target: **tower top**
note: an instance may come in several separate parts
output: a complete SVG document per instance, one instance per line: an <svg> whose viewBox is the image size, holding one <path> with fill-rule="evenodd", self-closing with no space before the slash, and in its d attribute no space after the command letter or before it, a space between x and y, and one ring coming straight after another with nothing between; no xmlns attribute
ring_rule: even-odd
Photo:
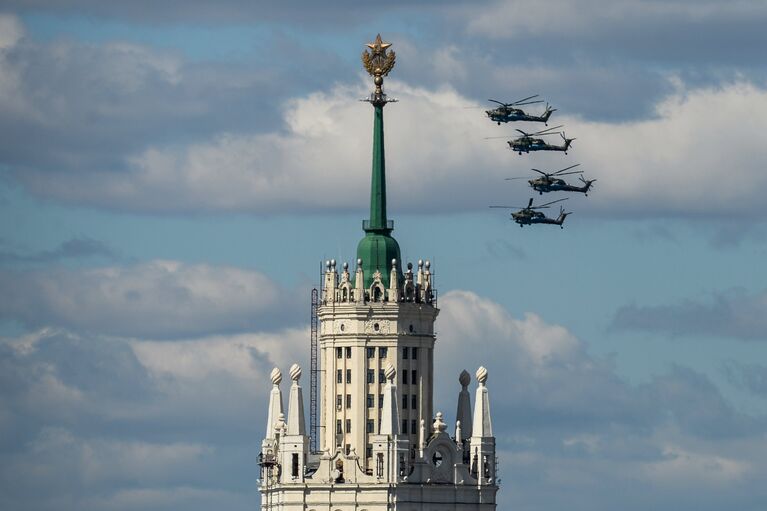
<svg viewBox="0 0 767 511"><path fill-rule="evenodd" d="M387 219L383 113L383 107L389 102L397 101L387 97L383 90L384 79L395 65L396 55L390 48L392 43L384 42L379 33L374 42L366 44L367 48L362 54L362 62L365 69L373 78L375 89L366 100L374 106L374 120L370 210L369 220L363 222L364 238L358 243L357 254L358 259L362 259L365 278L365 287L369 286L376 271L381 273L384 286L388 287L392 268L391 260L401 260L399 246L396 240L390 235L393 229L393 222ZM397 281L402 281L401 268L396 268Z"/></svg>

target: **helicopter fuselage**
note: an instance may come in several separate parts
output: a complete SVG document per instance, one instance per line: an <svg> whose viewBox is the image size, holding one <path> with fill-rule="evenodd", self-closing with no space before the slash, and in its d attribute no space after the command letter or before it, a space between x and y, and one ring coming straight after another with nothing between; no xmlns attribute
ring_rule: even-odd
<svg viewBox="0 0 767 511"><path fill-rule="evenodd" d="M539 138L525 137L522 137L508 141L510 148L520 154L523 152L528 153L532 151L559 151L567 153L571 144L566 141L563 145L550 144Z"/></svg>
<svg viewBox="0 0 767 511"><path fill-rule="evenodd" d="M522 109L510 109L496 108L498 109L488 110L485 112L490 119L498 124L517 121L540 122L547 123L552 111L548 111L540 116L526 114Z"/></svg>
<svg viewBox="0 0 767 511"><path fill-rule="evenodd" d="M532 188L541 194L550 192L559 191L578 192L587 194L591 186L591 182L588 182L583 186L568 185L563 179L551 179L540 178L536 179L530 180L528 182Z"/></svg>
<svg viewBox="0 0 767 511"><path fill-rule="evenodd" d="M536 211L532 211L528 209L524 209L517 212L511 213L511 216L514 221L522 227L525 225L540 224L549 224L563 226L563 223L566 217L569 213L560 210L560 215L557 219L546 217L543 213Z"/></svg>

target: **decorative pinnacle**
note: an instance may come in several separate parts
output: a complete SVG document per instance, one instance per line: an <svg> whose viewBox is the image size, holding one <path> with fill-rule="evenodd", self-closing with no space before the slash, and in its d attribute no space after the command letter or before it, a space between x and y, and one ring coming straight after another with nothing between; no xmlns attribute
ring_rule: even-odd
<svg viewBox="0 0 767 511"><path fill-rule="evenodd" d="M459 378L459 382L463 388L466 388L469 384L471 380L470 374L464 369L460 374Z"/></svg>
<svg viewBox="0 0 767 511"><path fill-rule="evenodd" d="M387 380L391 383L393 383L396 375L396 370L393 365L390 363L386 366L385 372L385 376Z"/></svg>
<svg viewBox="0 0 767 511"><path fill-rule="evenodd" d="M476 373L476 377L480 385L480 386L484 386L488 378L488 373L487 369L483 366L481 366L477 369Z"/></svg>
<svg viewBox="0 0 767 511"><path fill-rule="evenodd" d="M278 385L281 383L282 379L282 374L279 368L275 367L271 372L270 377L273 385Z"/></svg>
<svg viewBox="0 0 767 511"><path fill-rule="evenodd" d="M369 48L362 53L362 62L367 72L374 77L374 83L376 87L373 98L374 102L386 103L382 88L383 84L383 77L387 75L395 65L396 55L393 50L387 51L391 44L383 41L379 33L374 42L365 44Z"/></svg>
<svg viewBox="0 0 767 511"><path fill-rule="evenodd" d="M301 367L297 364L293 364L290 368L289 373L291 378L294 382L298 382L301 376L302 372Z"/></svg>

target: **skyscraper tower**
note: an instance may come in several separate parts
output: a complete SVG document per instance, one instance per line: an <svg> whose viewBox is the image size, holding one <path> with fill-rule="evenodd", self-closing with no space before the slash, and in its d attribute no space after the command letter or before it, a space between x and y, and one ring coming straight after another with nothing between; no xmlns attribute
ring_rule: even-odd
<svg viewBox="0 0 767 511"><path fill-rule="evenodd" d="M465 370L461 374L454 436L449 436L442 412L433 414L435 321L439 313L430 262L419 260L415 272L411 263L403 273L398 242L391 236L394 223L387 219L383 109L391 100L383 91L383 81L395 64L395 54L379 35L362 55L363 66L374 79L375 89L367 99L374 108L370 217L362 223L365 234L357 246L356 266L351 270L346 262L339 271L334 260L326 262L319 306L320 420L319 453L310 453L303 409L300 368L295 364L290 368L291 385L287 420L282 407L281 370L273 369L267 428L260 456L262 509L299 511L426 510L438 509L494 511L497 492L495 446L490 417L486 369L480 367L476 374L478 382L473 417L468 389L471 377Z"/></svg>

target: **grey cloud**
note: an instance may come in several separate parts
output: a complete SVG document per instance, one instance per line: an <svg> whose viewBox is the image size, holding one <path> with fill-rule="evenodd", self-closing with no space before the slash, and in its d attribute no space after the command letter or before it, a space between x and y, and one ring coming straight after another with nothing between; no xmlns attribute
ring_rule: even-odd
<svg viewBox="0 0 767 511"><path fill-rule="evenodd" d="M723 363L723 370L726 377L729 382L739 388L744 389L756 396L767 399L767 366L756 364L751 364L743 363L733 360Z"/></svg>
<svg viewBox="0 0 767 511"><path fill-rule="evenodd" d="M675 336L692 336L696 335L730 337L746 340L761 341L767 340L767 292L750 293L740 289L732 289L727 291L715 293L706 300L696 300L690 299L674 304L654 306L642 306L634 304L622 306L615 312L610 327L615 330L629 330L666 333Z"/></svg>
<svg viewBox="0 0 767 511"><path fill-rule="evenodd" d="M88 0L76 0L65 2L42 0L24 1L8 0L4 8L26 13L45 13L69 16L99 17L143 23L193 23L239 25L243 23L262 23L268 21L286 22L312 29L337 27L343 25L348 28L348 24L365 24L370 21L371 11L377 9L379 5L355 0L346 0L323 4L309 1L299 1L287 3L275 2L250 2L243 0L224 0L213 4L199 0L181 2L171 1L156 2L141 0L128 4L103 2ZM392 0L386 3L386 14L431 11L439 11L451 2L424 0L414 9L412 2L401 0Z"/></svg>
<svg viewBox="0 0 767 511"><path fill-rule="evenodd" d="M499 1L484 9L460 8L456 14L466 16L469 33L476 37L484 37L497 42L501 50L514 46L516 55L550 58L584 58L616 63L654 64L667 67L712 64L728 67L742 65L750 67L765 39L761 26L767 21L767 9L759 0L724 3L713 0L703 2L683 0L664 2L645 2L617 1L607 5L597 0L540 2L528 1Z"/></svg>
<svg viewBox="0 0 767 511"><path fill-rule="evenodd" d="M169 261L154 261L134 265L79 269L62 268L19 271L7 270L0 272L0 288L14 291L0 296L0 318L19 322L31 328L48 326L63 327L83 332L150 338L172 338L201 336L215 332L240 332L255 329L273 329L296 322L297 317L293 307L285 306L293 300L294 292L281 287L261 273L233 268L190 265Z"/></svg>
<svg viewBox="0 0 767 511"><path fill-rule="evenodd" d="M63 242L56 248L49 250L45 250L33 253L21 253L14 251L4 250L0 250L0 263L53 263L69 259L74 259L94 257L99 257L112 260L117 258L117 254L107 245L101 241L85 237L77 237Z"/></svg>
<svg viewBox="0 0 767 511"><path fill-rule="evenodd" d="M0 488L0 507L17 509L207 509L214 505L248 510L259 501L253 489L258 441L262 435L271 366L286 369L296 356L306 359L305 330L270 333L257 332L177 342L131 341L53 331L34 332L20 338L0 339L0 398L4 404L0 424ZM436 408L452 419L460 369L487 364L494 428L500 450L503 506L561 508L571 501L573 510L610 509L623 505L625 509L716 509L724 495L743 510L758 511L763 492L753 476L764 468L763 424L735 413L705 376L680 367L644 386L634 387L620 379L608 363L594 359L571 333L532 314L518 320L497 304L468 292L452 292L440 297L439 340L436 353ZM735 471L721 473L722 463Z"/></svg>
<svg viewBox="0 0 767 511"><path fill-rule="evenodd" d="M147 360L147 352L134 351L132 342L96 336L82 336L62 331L49 330L31 333L19 339L0 339L0 400L3 404L0 420L0 506L9 509L179 509L203 509L227 503L230 509L250 509L259 500L253 489L257 438L262 432L264 406L255 406L254 401L268 392L268 372L274 363L274 358L250 359L243 343L252 341L223 338L187 345L176 360ZM178 368L196 358L209 370L204 374L161 371L163 363ZM282 351L291 351L300 337L284 332ZM213 360L228 349L229 360Z"/></svg>

